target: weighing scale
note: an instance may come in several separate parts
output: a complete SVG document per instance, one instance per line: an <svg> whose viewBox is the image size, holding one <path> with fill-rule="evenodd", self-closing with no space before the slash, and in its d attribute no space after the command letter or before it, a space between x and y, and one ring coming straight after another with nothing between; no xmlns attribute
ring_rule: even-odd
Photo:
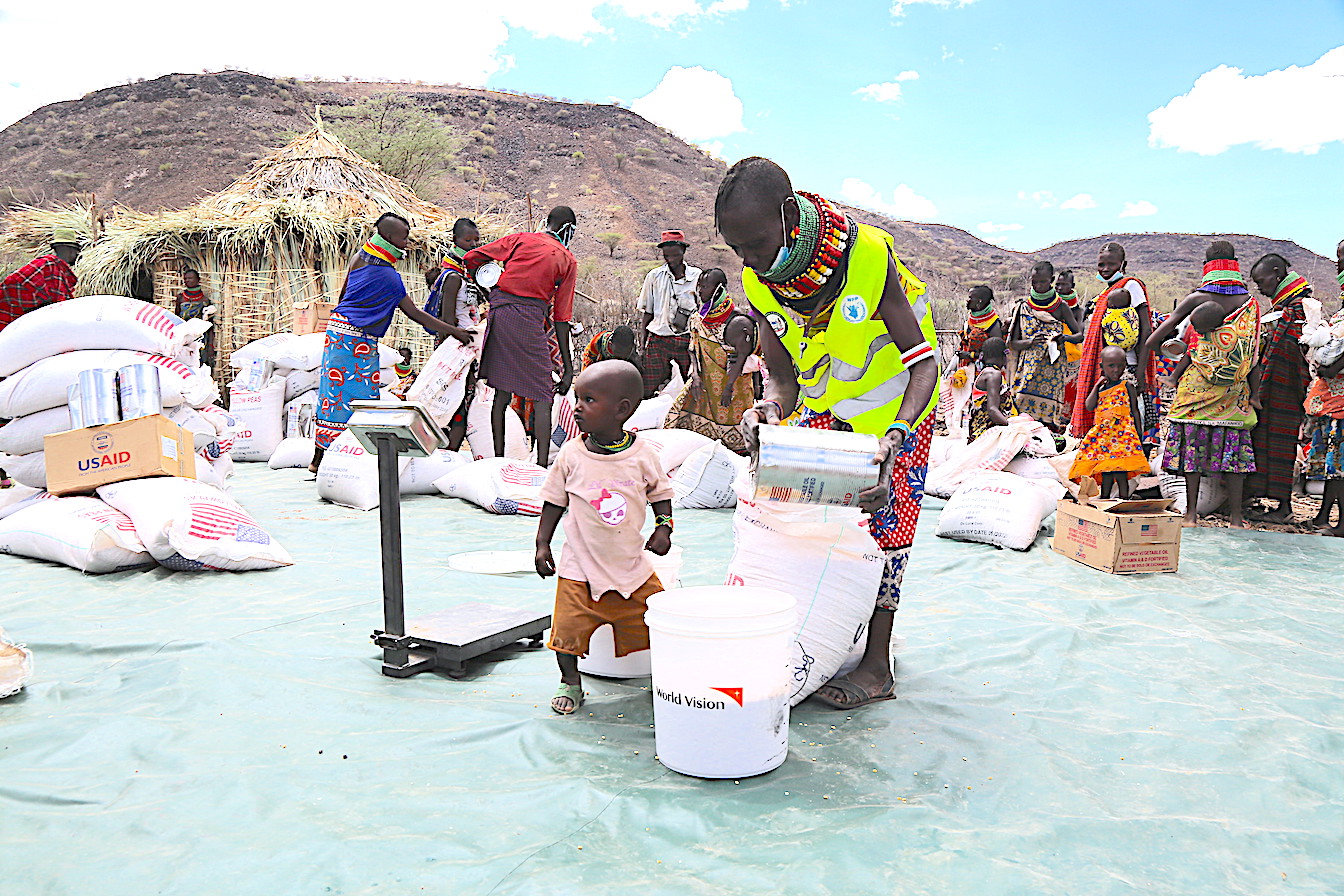
<svg viewBox="0 0 1344 896"><path fill-rule="evenodd" d="M464 604L416 619L409 626L405 623L398 457L403 454L412 457L427 457L448 442L424 406L416 402L354 401L348 427L365 449L378 457L384 628L373 632L372 641L383 650L382 674L403 679L422 672L440 670L457 679L466 673L466 661L523 639L531 646L538 647L552 619L549 615L479 603Z"/></svg>

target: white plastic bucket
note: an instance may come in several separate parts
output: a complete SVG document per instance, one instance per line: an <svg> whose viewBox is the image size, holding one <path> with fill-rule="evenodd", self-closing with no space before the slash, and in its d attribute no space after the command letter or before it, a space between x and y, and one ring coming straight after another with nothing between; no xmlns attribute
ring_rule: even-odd
<svg viewBox="0 0 1344 896"><path fill-rule="evenodd" d="M635 651L623 657L615 656L614 634L611 625L603 625L596 630L590 638L588 655L579 659L578 666L581 673L611 678L629 678L646 677L651 674L650 650ZM682 563L682 548L674 544L666 556L648 555L656 573L665 590L678 587L679 573Z"/></svg>
<svg viewBox="0 0 1344 896"><path fill-rule="evenodd" d="M787 756L790 683L788 671L792 633L795 626L795 599L782 592L765 588L733 586L702 586L669 590L651 597L645 619L650 628L656 750L660 762L676 772L702 778L738 778L765 773L781 765Z"/></svg>

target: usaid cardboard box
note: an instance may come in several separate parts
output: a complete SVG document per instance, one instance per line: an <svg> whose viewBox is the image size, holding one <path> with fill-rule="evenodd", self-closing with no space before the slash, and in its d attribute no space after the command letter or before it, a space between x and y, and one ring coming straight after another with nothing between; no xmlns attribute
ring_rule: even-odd
<svg viewBox="0 0 1344 896"><path fill-rule="evenodd" d="M1171 500L1093 500L1081 504L1067 499L1058 503L1052 547L1055 551L1086 565L1112 574L1163 573L1176 572L1179 561L1182 515L1170 510Z"/></svg>
<svg viewBox="0 0 1344 896"><path fill-rule="evenodd" d="M296 335L306 335L325 331L335 303L322 301L296 302L293 307L293 319L292 332Z"/></svg>
<svg viewBox="0 0 1344 896"><path fill-rule="evenodd" d="M195 457L191 434L160 414L121 422L73 430L45 436L44 444L48 492L54 495L67 495L92 492L97 486L133 479L163 475L195 478Z"/></svg>

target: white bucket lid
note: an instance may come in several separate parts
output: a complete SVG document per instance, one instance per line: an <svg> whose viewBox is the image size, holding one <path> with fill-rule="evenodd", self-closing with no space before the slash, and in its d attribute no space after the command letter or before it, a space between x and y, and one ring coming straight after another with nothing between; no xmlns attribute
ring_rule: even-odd
<svg viewBox="0 0 1344 896"><path fill-rule="evenodd" d="M789 629L795 622L795 599L786 593L769 588L720 585L670 589L649 597L645 620L650 627L670 632L706 637L731 637Z"/></svg>

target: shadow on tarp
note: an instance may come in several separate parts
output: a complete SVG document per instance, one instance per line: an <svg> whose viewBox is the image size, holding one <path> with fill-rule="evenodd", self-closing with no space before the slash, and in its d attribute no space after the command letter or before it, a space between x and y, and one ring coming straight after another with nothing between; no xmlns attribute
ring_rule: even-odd
<svg viewBox="0 0 1344 896"><path fill-rule="evenodd" d="M1107 577L1052 553L1043 537L1026 555L933 538L939 501L927 505L897 621L899 700L844 714L806 703L793 711L789 760L776 772L744 781L700 781L669 772L656 762L648 681L588 680L589 702L571 719L548 712L558 675L548 650L503 650L459 682L433 674L402 681L383 677L368 634L381 625L376 515L321 504L303 473L240 465L234 493L297 558L292 569L246 574L127 573L97 578L23 559L0 557L0 624L36 652L36 678L22 695L0 703L0 879L31 894L452 894L1073 893L1337 893L1344 889L1340 806L1344 799L1344 726L1337 706L1344 670L1338 646L1344 620L1337 586L1344 545L1332 539L1208 529L1187 533L1179 575ZM447 556L464 551L531 548L535 520L489 515L458 501L428 497L404 503L408 616L476 600L547 611L554 586L532 577L486 577L447 569ZM730 511L679 511L676 541L686 549L685 584L721 582L731 546Z"/></svg>

